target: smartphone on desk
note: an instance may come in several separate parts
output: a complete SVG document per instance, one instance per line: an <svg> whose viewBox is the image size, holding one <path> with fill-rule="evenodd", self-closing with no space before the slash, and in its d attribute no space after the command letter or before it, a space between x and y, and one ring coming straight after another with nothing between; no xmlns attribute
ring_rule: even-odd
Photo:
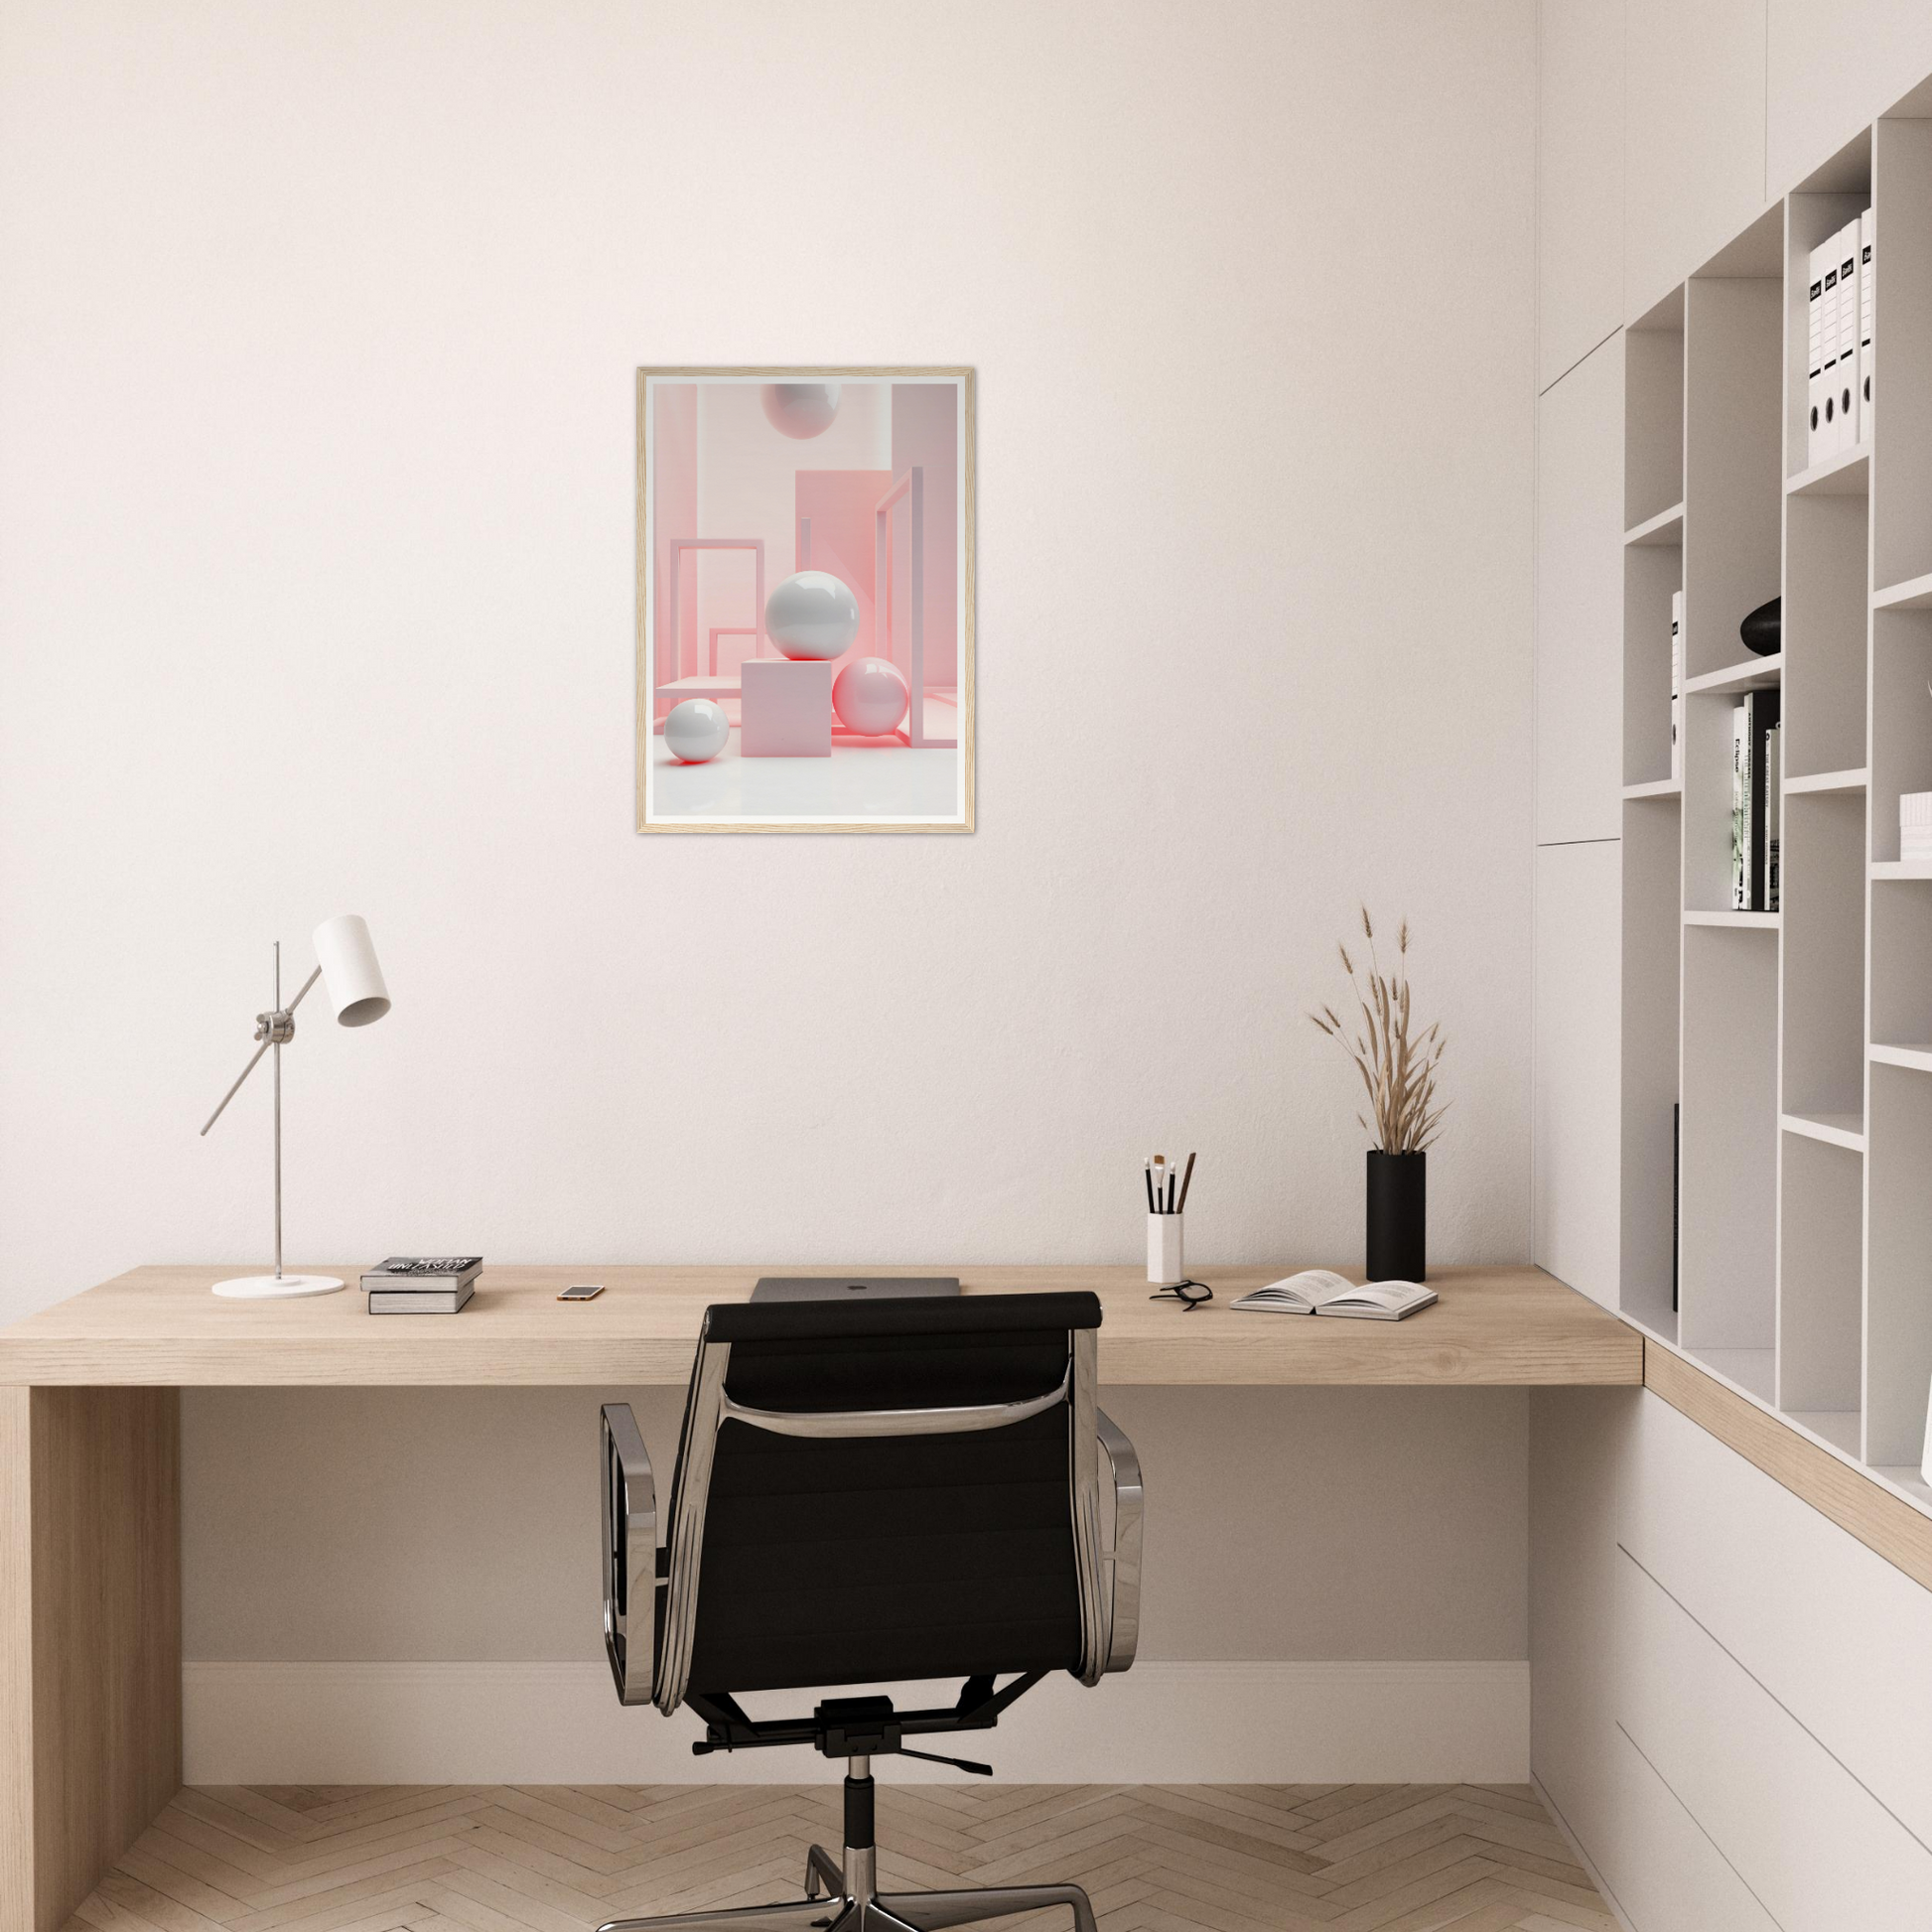
<svg viewBox="0 0 1932 1932"><path fill-rule="evenodd" d="M604 1284L581 1283L569 1286L555 1298L564 1302L581 1302L594 1299L604 1292Z"/></svg>

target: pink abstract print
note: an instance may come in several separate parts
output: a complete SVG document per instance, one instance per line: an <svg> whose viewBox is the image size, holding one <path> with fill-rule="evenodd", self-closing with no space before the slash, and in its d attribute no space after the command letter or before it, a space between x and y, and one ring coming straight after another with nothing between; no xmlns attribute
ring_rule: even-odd
<svg viewBox="0 0 1932 1932"><path fill-rule="evenodd" d="M970 558L971 371L640 371L638 823L639 830L970 830L972 825Z"/></svg>

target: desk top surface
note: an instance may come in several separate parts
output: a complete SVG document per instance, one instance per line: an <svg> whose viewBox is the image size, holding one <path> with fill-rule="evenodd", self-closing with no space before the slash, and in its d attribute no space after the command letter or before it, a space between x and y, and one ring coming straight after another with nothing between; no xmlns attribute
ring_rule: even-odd
<svg viewBox="0 0 1932 1932"><path fill-rule="evenodd" d="M328 1267L351 1285L342 1293L279 1303L215 1299L209 1285L238 1272L233 1266L168 1265L139 1268L0 1330L0 1383L107 1385L680 1385L686 1381L705 1306L746 1299L759 1275L831 1273L792 1262L759 1267L485 1266L471 1305L457 1316L369 1316L352 1267ZM922 1268L866 1268L872 1274L958 1274L967 1293L1093 1289L1105 1307L1098 1361L1102 1383L1175 1385L1640 1385L1644 1358L1639 1332L1535 1267L1448 1268L1430 1275L1440 1303L1401 1322L1237 1312L1228 1306L1238 1295L1294 1271L1290 1266L1207 1269L1217 1300L1192 1311L1150 1299L1143 1271L1130 1267L967 1267L937 1263ZM554 1297L572 1281L603 1281L607 1293L589 1303L561 1304Z"/></svg>

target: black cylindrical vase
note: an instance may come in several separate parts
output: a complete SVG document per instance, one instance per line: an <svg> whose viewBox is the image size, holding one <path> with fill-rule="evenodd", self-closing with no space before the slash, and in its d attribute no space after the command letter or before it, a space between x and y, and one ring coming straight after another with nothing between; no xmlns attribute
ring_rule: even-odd
<svg viewBox="0 0 1932 1932"><path fill-rule="evenodd" d="M1421 1283L1426 1277L1426 1152L1395 1154L1373 1149L1366 1155L1366 1271L1370 1281L1405 1280Z"/></svg>

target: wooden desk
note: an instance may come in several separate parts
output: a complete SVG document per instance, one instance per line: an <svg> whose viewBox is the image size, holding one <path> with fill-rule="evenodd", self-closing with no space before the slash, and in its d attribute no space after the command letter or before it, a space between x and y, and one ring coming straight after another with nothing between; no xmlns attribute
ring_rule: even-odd
<svg viewBox="0 0 1932 1932"><path fill-rule="evenodd" d="M369 1317L356 1291L279 1304L221 1301L207 1290L231 1270L197 1265L142 1267L0 1331L0 1385L180 1386L232 1385L678 1385L687 1381L701 1312L709 1303L745 1300L759 1273L826 1273L796 1263L759 1267L486 1267L472 1303L458 1318ZM1218 1299L1192 1311L1150 1300L1143 1270L1106 1267L999 1267L959 1270L966 1293L1092 1289L1105 1304L1098 1362L1103 1383L1218 1385L1399 1384L1523 1385L1641 1383L1641 1341L1635 1331L1536 1268L1443 1269L1431 1278L1441 1303L1401 1323L1240 1313L1228 1304L1289 1268L1210 1269ZM574 1279L606 1282L606 1294L585 1305L561 1305L554 1297ZM360 1270L336 1264L325 1271L354 1282Z"/></svg>
<svg viewBox="0 0 1932 1932"><path fill-rule="evenodd" d="M181 1785L179 1389L206 1385L683 1385L704 1306L747 1296L758 1274L827 1272L791 1263L757 1268L504 1267L485 1269L473 1304L458 1317L369 1318L356 1292L284 1303L221 1302L207 1288L233 1269L182 1265L141 1268L0 1331L0 1932L54 1932ZM1644 1354L1638 1333L1534 1268L1447 1269L1432 1277L1442 1302L1402 1324L1235 1313L1228 1303L1291 1268L1211 1269L1218 1301L1192 1312L1151 1301L1139 1269L1066 1267L960 1269L967 1292L1092 1288L1105 1304L1098 1365L1106 1384L1515 1386L1641 1384ZM558 1304L559 1288L583 1278L607 1283L606 1295L586 1305ZM353 1283L357 1268L329 1267Z"/></svg>

